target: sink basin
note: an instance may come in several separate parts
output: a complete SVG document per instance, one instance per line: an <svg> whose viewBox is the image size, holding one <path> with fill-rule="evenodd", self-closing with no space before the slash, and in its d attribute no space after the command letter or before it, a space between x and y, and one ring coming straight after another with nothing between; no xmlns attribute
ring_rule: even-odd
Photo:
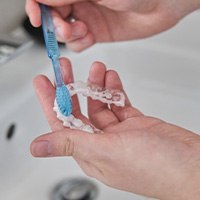
<svg viewBox="0 0 200 200"><path fill-rule="evenodd" d="M179 30L187 31L195 28L196 36L200 36L200 30L196 30L193 21L199 21L199 14L195 14L189 17L173 30L156 37L146 40L113 44L99 45L93 47L80 54L70 52L65 49L62 50L62 55L69 57L71 59L76 80L86 80L88 71L93 61L98 60L103 62L110 68L117 70L121 76L126 91L133 104L146 114L161 118L167 121L181 126L199 133L200 127L199 119L200 117L200 78L199 80L200 69L199 65L200 61L199 55L200 44L193 42L193 48L187 48L179 41L174 39L179 37ZM35 44L16 58L0 68L0 91L1 93L0 104L1 113L0 118L0 125L1 129L0 138L0 199L11 200L21 200L25 199L32 200L40 199L45 200L51 200L50 195L54 187L62 180L75 177L86 177L75 162L70 158L59 158L37 159L32 157L29 152L29 145L33 138L50 130L35 96L31 83L31 79L38 73L42 73L52 77L52 68L44 49ZM96 185L99 191L97 200L115 199L116 200L144 200L150 199L110 188L102 184L95 180L92 180ZM86 113L85 99L81 99L83 113ZM183 40L184 41L189 40L189 32ZM198 40L199 37L192 37L191 40Z"/></svg>

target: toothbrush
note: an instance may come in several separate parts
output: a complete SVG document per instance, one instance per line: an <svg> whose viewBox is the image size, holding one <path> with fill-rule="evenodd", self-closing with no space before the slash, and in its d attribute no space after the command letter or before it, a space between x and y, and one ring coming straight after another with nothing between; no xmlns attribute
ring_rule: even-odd
<svg viewBox="0 0 200 200"><path fill-rule="evenodd" d="M42 16L42 26L44 38L48 55L48 56L52 61L56 82L56 101L58 105L60 112L65 116L69 116L72 112L72 103L71 96L68 89L67 88L64 83L60 67L60 60L59 62L60 53L57 41L55 36L54 25L52 20L51 11L49 7L41 4L40 5Z"/></svg>

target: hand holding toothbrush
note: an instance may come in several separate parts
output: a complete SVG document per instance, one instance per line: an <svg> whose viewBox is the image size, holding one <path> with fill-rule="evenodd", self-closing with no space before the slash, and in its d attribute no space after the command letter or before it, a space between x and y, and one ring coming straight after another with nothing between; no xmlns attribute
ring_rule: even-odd
<svg viewBox="0 0 200 200"><path fill-rule="evenodd" d="M65 42L70 49L77 52L85 49L96 43L103 42L107 42L131 40L148 37L166 30L173 26L189 13L200 8L200 0L130 0L77 0L27 0L26 6L26 10L32 24L37 27L41 25L41 15L38 3L42 3L53 7L54 23L56 27L57 38L62 42ZM73 17L77 20L73 23L70 23L70 18Z"/></svg>
<svg viewBox="0 0 200 200"><path fill-rule="evenodd" d="M159 199L176 200L200 199L200 175L199 171L200 161L200 137L194 133L177 126L167 123L159 119L147 116L142 113L131 105L127 97L125 107L119 107L113 106L109 109L106 104L88 98L88 111L89 119L81 113L77 96L72 96L73 106L73 114L88 124L93 123L93 125L102 130L102 133L96 134L89 134L83 131L73 130L63 127L62 123L58 120L52 109L54 103L55 93L55 89L51 82L45 77L40 75L34 79L35 89L52 131L35 139L31 145L31 151L34 156L39 157L72 156L87 175L93 177L110 186L119 189L142 195ZM92 65L89 75L88 81L100 87L123 90L123 87L117 72L111 70L107 70L104 64L97 62ZM72 69L69 60L63 58L60 62L63 74L65 84L73 81Z"/></svg>

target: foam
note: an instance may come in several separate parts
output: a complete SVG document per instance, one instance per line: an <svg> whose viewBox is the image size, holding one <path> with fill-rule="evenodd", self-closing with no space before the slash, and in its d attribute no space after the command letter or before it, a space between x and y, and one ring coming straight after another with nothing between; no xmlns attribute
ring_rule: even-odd
<svg viewBox="0 0 200 200"><path fill-rule="evenodd" d="M72 96L76 94L81 94L86 97L90 97L94 100L98 100L109 105L113 104L117 106L123 107L125 104L125 97L124 93L118 90L112 90L101 88L97 86L93 85L88 85L85 83L81 81L77 81L77 82L66 85L68 89L71 96ZM57 118L63 122L63 126L68 127L72 129L77 129L91 133L95 133L101 131L94 127L94 126L83 123L80 119L75 118L72 114L66 117L60 111L56 100L55 98L54 106L53 110L57 113Z"/></svg>
<svg viewBox="0 0 200 200"><path fill-rule="evenodd" d="M54 106L53 110L56 112L57 116L58 119L63 122L63 126L68 127L72 129L76 129L85 131L91 133L98 132L98 130L94 127L93 127L90 125L85 124L79 119L75 118L72 114L68 116L64 116L60 111L56 100L55 99Z"/></svg>

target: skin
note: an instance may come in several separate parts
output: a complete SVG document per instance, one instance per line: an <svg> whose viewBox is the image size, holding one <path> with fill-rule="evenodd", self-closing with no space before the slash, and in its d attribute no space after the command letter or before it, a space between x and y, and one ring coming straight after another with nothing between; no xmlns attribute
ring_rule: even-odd
<svg viewBox="0 0 200 200"><path fill-rule="evenodd" d="M40 157L69 156L74 158L85 173L112 187L134 193L165 200L177 200L200 199L200 174L199 170L200 162L200 136L194 133L163 121L154 117L146 116L138 110L132 106L127 96L125 107L108 106L100 102L88 98L88 118L81 114L80 108L77 96L73 97L73 114L84 121L85 123L92 124L101 130L102 132L98 134L90 134L83 131L67 129L63 127L61 122L56 118L56 114L52 110L55 97L55 88L47 77L40 75L34 79L35 90L48 121L52 131L37 138L31 143L31 151L33 156ZM106 88L124 90L117 72L111 70L107 70L105 64L96 61L92 66L89 73L88 82ZM73 78L71 66L69 60L62 58L61 63L65 83L73 82Z"/></svg>
<svg viewBox="0 0 200 200"><path fill-rule="evenodd" d="M26 5L26 11L33 26L38 27L41 25L41 15L38 2L51 6L58 40L66 43L69 49L79 52L87 48L96 43L103 42L121 41L130 40L148 37L159 33L172 27L180 21L186 15L195 10L200 8L200 0L122 0L66 0L27 0ZM69 21L69 16L76 18L76 23L70 23Z"/></svg>
<svg viewBox="0 0 200 200"><path fill-rule="evenodd" d="M88 118L82 115L80 109L77 97L73 97L73 114L77 117L81 119L86 123L91 124L102 130L102 134L96 134L92 135L82 131L72 130L63 127L60 121L58 121L52 109L55 96L55 88L47 78L43 76L38 76L34 81L36 91L47 118L52 129L52 132L41 136L31 143L31 151L34 156L41 157L66 156L72 156L77 162L86 174L95 178L110 186L131 192L161 199L200 199L200 191L198 187L200 181L199 168L200 157L199 136L192 132L152 117L146 116L132 106L127 97L126 101L126 105L123 109L113 106L109 108L105 105L99 102L88 99ZM69 48L75 51L81 51L98 42L106 42L130 40L148 37L166 30L172 27L182 19L186 15L200 7L200 0L136 0L132 1L108 0L91 1L81 0L27 0L26 6L26 10L32 24L37 27L41 25L41 15L38 3L43 3L52 7L52 11L57 37L61 42L65 42ZM108 71L102 63L94 63L89 74L89 82L104 87L123 90L121 82L118 75L115 71ZM62 59L63 71L66 83L73 81L72 73L70 64L68 60ZM76 22L70 24L69 19L70 15L76 18Z"/></svg>

